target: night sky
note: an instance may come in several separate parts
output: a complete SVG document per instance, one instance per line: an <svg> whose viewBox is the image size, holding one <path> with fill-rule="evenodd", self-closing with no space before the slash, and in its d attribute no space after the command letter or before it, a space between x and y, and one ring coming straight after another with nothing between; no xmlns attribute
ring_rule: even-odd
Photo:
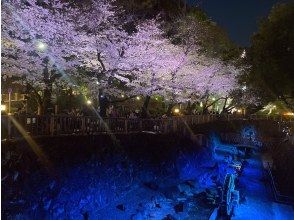
<svg viewBox="0 0 294 220"><path fill-rule="evenodd" d="M294 0L187 0L191 3L195 3L201 7L207 13L210 18L223 28L228 31L230 38L241 46L249 46L250 42L250 37L253 33L257 31L258 22L261 18L266 17L269 13L272 6L279 2L293 2Z"/></svg>

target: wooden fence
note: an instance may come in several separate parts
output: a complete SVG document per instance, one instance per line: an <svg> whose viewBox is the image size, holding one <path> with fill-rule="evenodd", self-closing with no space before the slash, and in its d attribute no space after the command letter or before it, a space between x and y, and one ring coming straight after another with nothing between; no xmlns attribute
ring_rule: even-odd
<svg viewBox="0 0 294 220"><path fill-rule="evenodd" d="M189 128L194 125L207 123L218 120L230 121L233 120L261 120L259 119L268 120L278 120L285 121L286 119L281 117L273 118L263 118L255 116L252 116L245 118L239 115L196 115L176 117L172 117L164 119L145 119L139 118L135 119L123 118L102 118L94 116L60 116L56 115L52 116L29 116L29 115L20 117L11 115L9 116L1 116L1 139L8 139L21 138L25 135L29 135L34 137L39 136L77 135L92 135L102 133L123 133L146 132L168 133L179 132L185 133L189 132ZM286 121L293 123L294 121L290 119Z"/></svg>

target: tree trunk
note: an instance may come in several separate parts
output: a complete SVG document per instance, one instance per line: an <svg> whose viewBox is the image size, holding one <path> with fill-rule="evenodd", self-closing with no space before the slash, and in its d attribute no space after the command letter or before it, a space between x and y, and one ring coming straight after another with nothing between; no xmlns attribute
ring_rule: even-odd
<svg viewBox="0 0 294 220"><path fill-rule="evenodd" d="M172 108L173 108L175 104L171 103L168 105L168 108L166 112L167 117L168 116L171 116L172 114Z"/></svg>
<svg viewBox="0 0 294 220"><path fill-rule="evenodd" d="M226 110L226 106L228 98L226 96L224 103L221 113L226 113L225 110Z"/></svg>
<svg viewBox="0 0 294 220"><path fill-rule="evenodd" d="M148 94L145 99L143 104L142 109L141 117L144 118L148 117L149 114L148 109L149 104L150 100L150 96Z"/></svg>
<svg viewBox="0 0 294 220"><path fill-rule="evenodd" d="M100 109L99 113L101 117L106 117L106 112L108 105L108 101L106 97L100 93L99 94L99 103Z"/></svg>
<svg viewBox="0 0 294 220"><path fill-rule="evenodd" d="M69 90L68 108L70 111L73 109L73 91L71 87Z"/></svg>
<svg viewBox="0 0 294 220"><path fill-rule="evenodd" d="M51 108L52 108L51 98L52 96L52 84L50 84L52 83L48 84L44 90L43 101L42 106L43 110L43 114L45 114L46 115L52 113L48 110Z"/></svg>
<svg viewBox="0 0 294 220"><path fill-rule="evenodd" d="M38 103L38 106L37 115L43 115L44 113L44 111L42 103Z"/></svg>
<svg viewBox="0 0 294 220"><path fill-rule="evenodd" d="M195 110L196 105L194 102L191 106L191 102L189 100L186 110L188 115L191 115L193 110L194 108Z"/></svg>

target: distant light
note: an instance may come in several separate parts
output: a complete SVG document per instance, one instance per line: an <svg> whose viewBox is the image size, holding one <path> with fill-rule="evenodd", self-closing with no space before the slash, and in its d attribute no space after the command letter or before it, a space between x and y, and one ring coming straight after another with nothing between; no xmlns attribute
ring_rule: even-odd
<svg viewBox="0 0 294 220"><path fill-rule="evenodd" d="M247 87L246 85L242 87L243 92L244 91L248 88Z"/></svg>
<svg viewBox="0 0 294 220"><path fill-rule="evenodd" d="M158 97L154 98L158 101Z"/></svg>
<svg viewBox="0 0 294 220"><path fill-rule="evenodd" d="M6 105L2 104L4 105L1 104L1 111L6 111Z"/></svg>
<svg viewBox="0 0 294 220"><path fill-rule="evenodd" d="M42 42L38 42L37 44L37 48L42 51L46 50L47 46L46 44Z"/></svg>
<svg viewBox="0 0 294 220"><path fill-rule="evenodd" d="M286 116L294 116L294 113L292 112L287 112L282 115Z"/></svg>
<svg viewBox="0 0 294 220"><path fill-rule="evenodd" d="M96 84L99 85L100 84L99 81L96 81Z"/></svg>
<svg viewBox="0 0 294 220"><path fill-rule="evenodd" d="M123 98L126 96L123 94L120 96Z"/></svg>
<svg viewBox="0 0 294 220"><path fill-rule="evenodd" d="M200 103L200 107L203 107L203 103L201 101Z"/></svg>
<svg viewBox="0 0 294 220"><path fill-rule="evenodd" d="M237 112L240 113L242 112L242 109L238 109Z"/></svg>
<svg viewBox="0 0 294 220"><path fill-rule="evenodd" d="M137 96L136 99L139 100L142 98L139 96Z"/></svg>
<svg viewBox="0 0 294 220"><path fill-rule="evenodd" d="M175 111L173 112L178 114L180 111L180 109L179 108L175 108L174 110Z"/></svg>
<svg viewBox="0 0 294 220"><path fill-rule="evenodd" d="M213 97L212 100L215 101L217 99Z"/></svg>
<svg viewBox="0 0 294 220"><path fill-rule="evenodd" d="M88 100L86 101L87 105L91 105L92 103L92 101L90 100Z"/></svg>
<svg viewBox="0 0 294 220"><path fill-rule="evenodd" d="M246 56L246 50L244 49L240 57L243 58L247 57Z"/></svg>

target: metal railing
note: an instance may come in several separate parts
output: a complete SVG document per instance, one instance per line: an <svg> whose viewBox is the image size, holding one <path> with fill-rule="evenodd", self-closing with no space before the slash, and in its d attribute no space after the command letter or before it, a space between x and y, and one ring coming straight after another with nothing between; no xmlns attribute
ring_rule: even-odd
<svg viewBox="0 0 294 220"><path fill-rule="evenodd" d="M250 115L248 118L241 115L191 115L175 117L154 119L148 119L136 118L132 119L128 118L102 118L94 116L67 116L55 115L49 116L23 115L25 116L2 115L1 120L1 139L7 139L20 138L25 134L35 137L40 136L76 135L86 135L104 133L128 133L141 132L145 131L150 132L166 133L179 132L185 133L189 131L190 126L207 123L218 120L228 121L235 120L258 120L263 119L270 120L270 117L259 117ZM271 120L281 120L285 121L285 118L275 118Z"/></svg>
<svg viewBox="0 0 294 220"><path fill-rule="evenodd" d="M273 195L276 202L290 205L294 205L294 198L290 196L282 195L277 188L274 178L273 173L272 175L271 167L269 162L267 162L267 168L266 168L268 175L270 178L271 190L272 188Z"/></svg>

